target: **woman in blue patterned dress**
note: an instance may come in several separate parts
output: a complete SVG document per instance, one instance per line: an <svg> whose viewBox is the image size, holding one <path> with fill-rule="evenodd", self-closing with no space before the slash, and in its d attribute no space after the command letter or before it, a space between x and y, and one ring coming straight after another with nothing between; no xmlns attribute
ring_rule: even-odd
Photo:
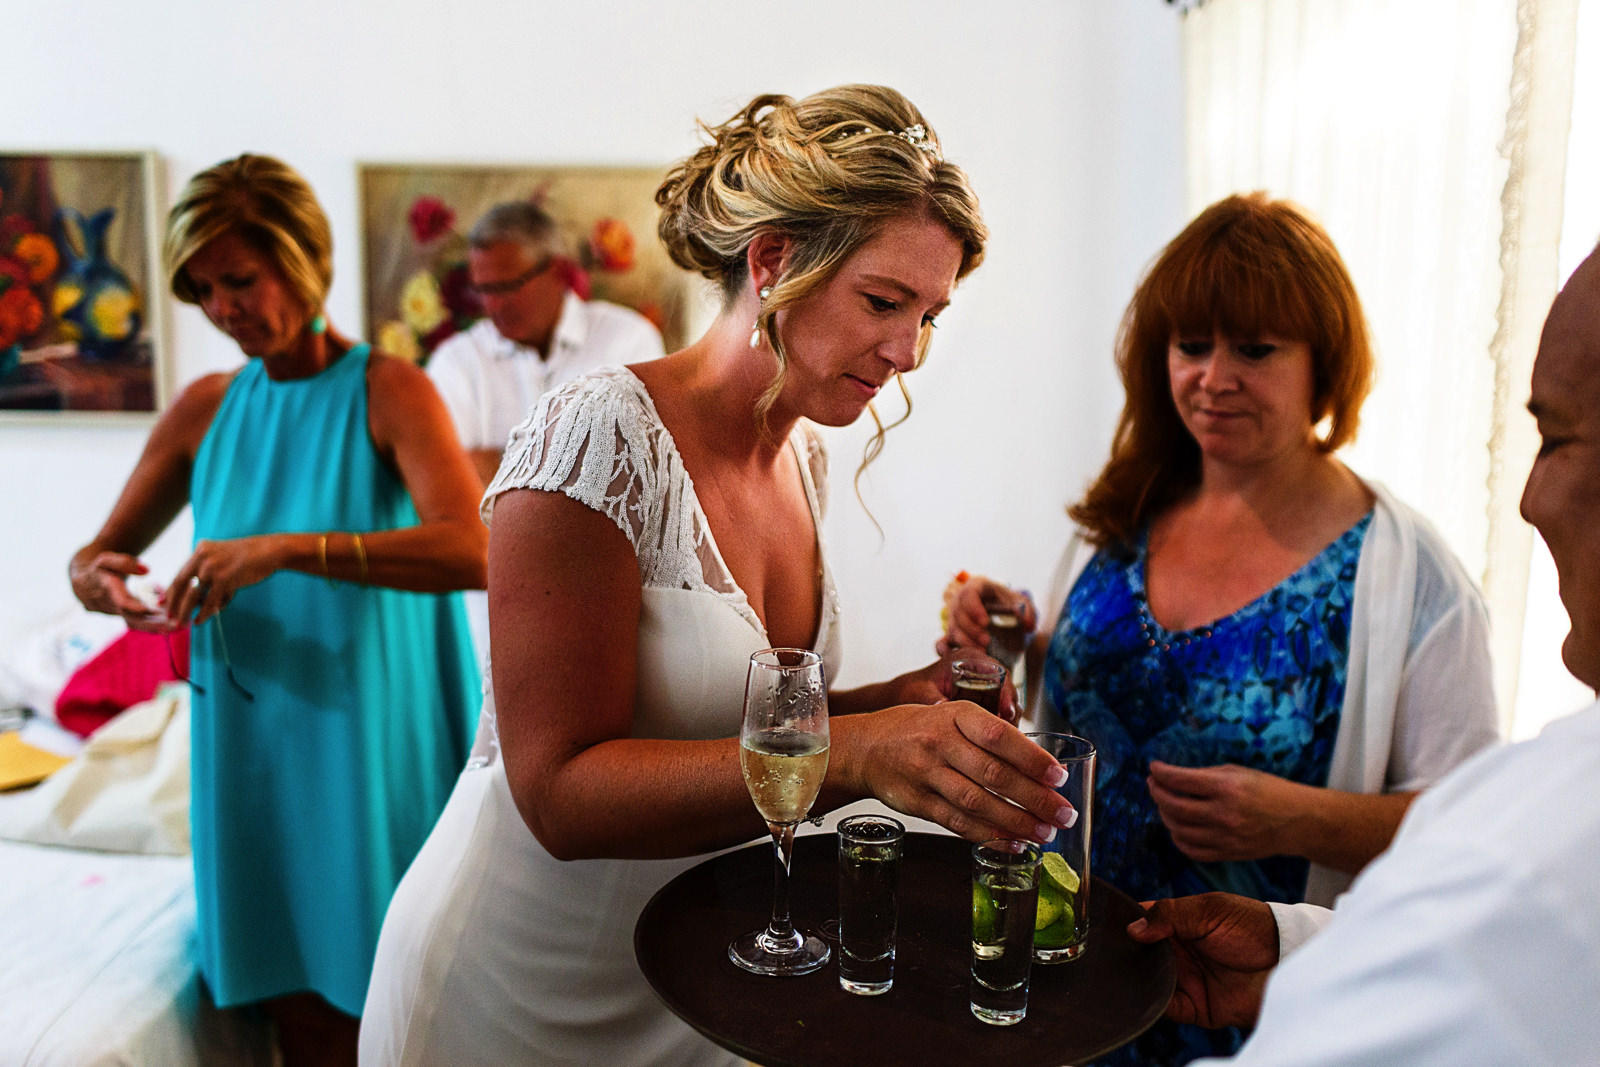
<svg viewBox="0 0 1600 1067"><path fill-rule="evenodd" d="M1269 901L1326 903L1387 845L1415 793L1497 736L1485 610L1478 590L1426 521L1333 456L1353 438L1373 369L1365 320L1350 277L1326 233L1294 205L1256 194L1231 197L1203 211L1162 253L1135 293L1118 340L1118 365L1128 395L1108 464L1071 514L1081 531L1067 558L1070 586L1053 627L1032 643L1043 692L1038 728L1078 732L1100 750L1092 871L1141 900L1224 889ZM1241 1034L1162 1024L1105 1062L1173 1065L1235 1048ZM982 642L988 618L982 604L1019 594L979 577L952 591L948 641Z"/></svg>
<svg viewBox="0 0 1600 1067"><path fill-rule="evenodd" d="M277 1024L285 1065L351 1063L379 930L393 889L431 829L468 754L480 683L459 596L444 593L485 584L487 533L475 513L477 482L440 399L420 368L376 353L329 327L321 309L331 281L331 235L327 219L305 180L278 160L246 154L195 176L169 216L166 253L172 289L238 344L248 361L236 372L205 375L186 388L158 421L131 478L99 534L72 559L73 589L87 608L122 615L131 627L162 633L193 622L192 827L201 974L218 1006L259 1003ZM145 604L127 588L127 578L148 570L137 557L188 503L193 507L195 546L159 604Z"/></svg>

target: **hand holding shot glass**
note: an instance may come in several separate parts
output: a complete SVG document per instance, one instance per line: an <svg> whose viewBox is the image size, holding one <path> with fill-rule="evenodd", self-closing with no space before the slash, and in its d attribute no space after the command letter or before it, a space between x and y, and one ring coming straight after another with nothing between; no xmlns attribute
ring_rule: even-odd
<svg viewBox="0 0 1600 1067"><path fill-rule="evenodd" d="M1016 671L1032 631L1026 595L997 586L991 588L983 597L983 607L988 616L988 654L1004 664L1008 671Z"/></svg>
<svg viewBox="0 0 1600 1067"><path fill-rule="evenodd" d="M969 701L996 715L1000 715L1002 690L1007 677L1007 669L1001 662L985 657L971 657L953 660L950 665L952 689L952 699Z"/></svg>
<svg viewBox="0 0 1600 1067"><path fill-rule="evenodd" d="M1000 663L1017 690L1019 704L1025 704L1026 652L1039 621L1037 610L1029 594L981 576L969 576L963 571L945 591L945 607L942 617L946 630L934 647L942 655L976 648Z"/></svg>

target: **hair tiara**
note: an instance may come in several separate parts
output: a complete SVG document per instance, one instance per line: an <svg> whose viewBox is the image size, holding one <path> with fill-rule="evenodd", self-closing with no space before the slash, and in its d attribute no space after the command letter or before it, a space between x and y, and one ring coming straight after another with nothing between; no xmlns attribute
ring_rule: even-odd
<svg viewBox="0 0 1600 1067"><path fill-rule="evenodd" d="M942 151L937 141L930 136L926 128L920 122L902 130L896 131L894 135L905 140L914 147L920 149L936 161L943 162Z"/></svg>
<svg viewBox="0 0 1600 1067"><path fill-rule="evenodd" d="M881 131L874 126L863 124L856 133L871 134L885 133L904 140L937 162L943 162L942 150L938 142L920 122L902 130L894 131ZM842 138L850 136L852 131L848 129L838 135Z"/></svg>

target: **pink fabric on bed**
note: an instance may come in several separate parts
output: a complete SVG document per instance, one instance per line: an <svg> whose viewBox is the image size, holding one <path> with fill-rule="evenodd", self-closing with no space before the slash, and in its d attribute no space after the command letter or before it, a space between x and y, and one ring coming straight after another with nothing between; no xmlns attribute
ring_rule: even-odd
<svg viewBox="0 0 1600 1067"><path fill-rule="evenodd" d="M129 630L81 667L68 679L56 702L57 717L62 726L82 736L89 736L112 717L128 707L152 698L162 683L186 678L188 673L190 634L187 628L168 635Z"/></svg>

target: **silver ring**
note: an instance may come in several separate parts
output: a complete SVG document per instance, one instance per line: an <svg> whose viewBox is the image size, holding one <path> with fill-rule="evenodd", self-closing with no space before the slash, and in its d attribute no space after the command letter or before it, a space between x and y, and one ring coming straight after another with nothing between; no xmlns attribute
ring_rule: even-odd
<svg viewBox="0 0 1600 1067"><path fill-rule="evenodd" d="M192 588L199 588L201 585L201 581L198 576L193 576L188 584Z"/></svg>

